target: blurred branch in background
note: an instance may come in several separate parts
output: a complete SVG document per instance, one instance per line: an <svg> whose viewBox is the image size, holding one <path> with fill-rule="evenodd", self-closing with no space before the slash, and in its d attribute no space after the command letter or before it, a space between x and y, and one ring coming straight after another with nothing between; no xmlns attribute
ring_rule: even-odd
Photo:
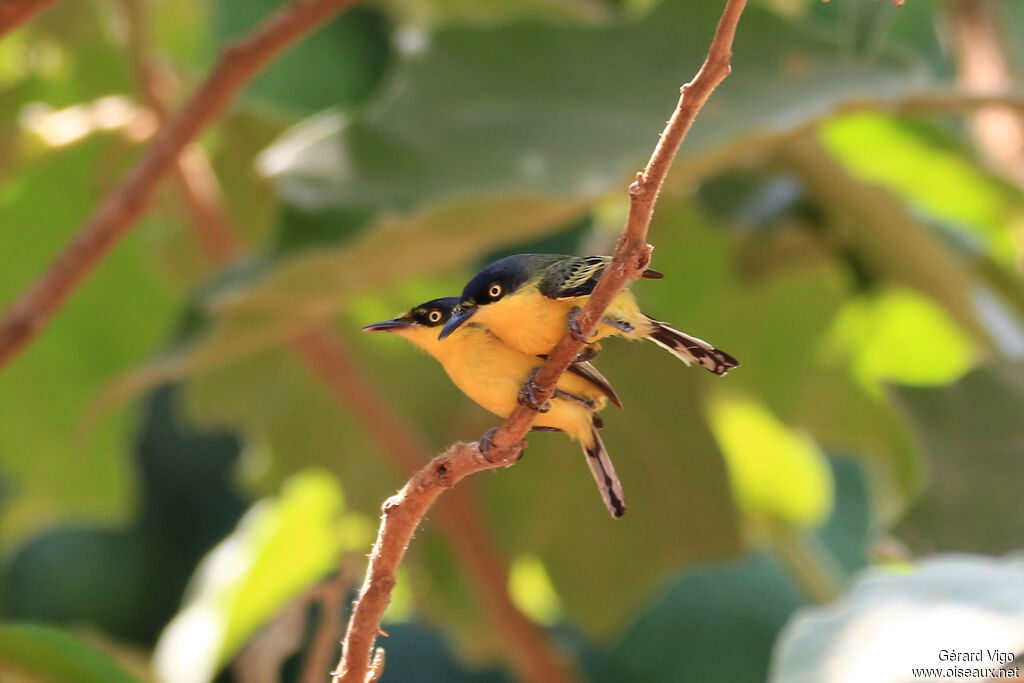
<svg viewBox="0 0 1024 683"><path fill-rule="evenodd" d="M0 0L0 37L13 30L39 13L53 6L59 0Z"/></svg>
<svg viewBox="0 0 1024 683"><path fill-rule="evenodd" d="M523 441L536 415L536 411L521 405L494 435L489 452L484 456L478 444L455 444L420 471L394 496L384 502L382 520L365 579L348 626L340 662L334 676L335 683L364 683L379 680L384 653L373 646L396 580L395 574L412 536L427 510L441 493L475 472L513 465L525 445ZM696 77L682 87L679 101L646 166L629 188L630 210L614 257L577 318L579 329L589 336L611 301L630 280L637 279L649 263L652 247L646 243L648 230L657 198L672 162L693 121L715 88L728 76L737 26L747 0L727 0L706 57ZM542 406L552 395L559 378L584 345L567 331L536 377L536 401Z"/></svg>
<svg viewBox="0 0 1024 683"><path fill-rule="evenodd" d="M222 264L237 257L241 250L241 245L224 209L218 181L207 156L197 144L191 143L183 149L173 168L176 189L189 218L187 223L194 231L211 263ZM150 41L143 8L143 0L122 0L126 22L129 56L140 99L156 118L160 129L166 126L168 119L166 90L169 82L149 49Z"/></svg>
<svg viewBox="0 0 1024 683"><path fill-rule="evenodd" d="M980 94L1003 91L1013 87L1013 78L1003 43L992 17L992 8L977 0L954 0L949 4L952 21L953 39L960 83L968 92ZM970 117L970 128L979 148L990 165L1018 185L1024 188L1024 113L1017 109L996 102L973 113Z"/></svg>
<svg viewBox="0 0 1024 683"><path fill-rule="evenodd" d="M355 3L355 0L303 0L291 5L266 21L248 36L226 48L217 64L182 110L162 127L143 158L120 184L111 192L67 248L51 265L48 270L8 311L0 323L0 368L4 365L40 331L78 285L124 235L128 233L149 204L166 175L173 170L182 151L208 125L221 115L246 83L287 47L331 17Z"/></svg>
<svg viewBox="0 0 1024 683"><path fill-rule="evenodd" d="M566 660L541 629L513 605L508 594L508 570L480 522L480 512L469 493L461 490L452 492L437 509L438 520L468 576L473 580L479 596L493 619L494 626L506 644L509 663L524 681L568 681L576 679ZM322 328L313 328L298 336L292 344L300 357L365 424L369 432L402 471L414 470L431 456L402 420L396 415L358 368L339 337Z"/></svg>
<svg viewBox="0 0 1024 683"><path fill-rule="evenodd" d="M523 680L556 682L573 680L572 668L542 630L513 605L507 591L508 569L479 522L481 515L468 491L458 491L437 508L440 525L492 618L491 622L509 646L505 651L510 666ZM432 456L412 429L395 413L353 359L352 350L325 325L314 325L290 337L289 345L313 376L326 384L343 409L355 414L401 473L414 471ZM229 221L222 198L219 183L202 148L191 144L183 153L174 169L177 190L200 245L211 263L222 266L244 253L238 231ZM168 115L159 66L150 49L143 0L123 0L130 55L139 94L163 126ZM322 649L324 641L331 643L327 657L311 655L302 680L320 680L327 676L340 628L340 613L324 618L313 647Z"/></svg>

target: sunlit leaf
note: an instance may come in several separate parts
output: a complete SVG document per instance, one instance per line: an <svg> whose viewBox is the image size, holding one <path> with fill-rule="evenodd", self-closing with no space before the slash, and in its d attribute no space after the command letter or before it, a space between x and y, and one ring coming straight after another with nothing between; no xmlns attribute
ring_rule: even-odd
<svg viewBox="0 0 1024 683"><path fill-rule="evenodd" d="M971 343L944 311L922 295L907 289L889 289L879 294L850 300L837 317L832 333L833 342L837 348L853 357L854 369L863 382L888 381L920 386L941 385L954 381L964 374L975 361Z"/></svg>
<svg viewBox="0 0 1024 683"><path fill-rule="evenodd" d="M155 657L155 668L163 680L173 683L211 680L215 672L254 632L287 603L335 567L340 547L337 520L341 505L341 495L336 482L330 475L315 471L307 471L287 481L277 499L261 501L244 517L233 534L215 548L199 565L190 596L181 612L171 621L158 642Z"/></svg>
<svg viewBox="0 0 1024 683"><path fill-rule="evenodd" d="M822 143L859 179L884 186L904 197L917 209L963 232L965 238L981 244L985 250L1004 263L1012 263L1017 254L1010 226L1024 218L1024 195L977 166L961 145L951 139L942 137L940 132L909 121L879 114L866 113L841 117L828 122L819 128Z"/></svg>
<svg viewBox="0 0 1024 683"><path fill-rule="evenodd" d="M831 512L833 501L833 488L831 475L823 455L807 437L795 434L763 407L755 402L722 394L715 397L709 405L709 422L727 463L733 492L739 506L751 517L783 520L801 526L819 525Z"/></svg>
<svg viewBox="0 0 1024 683"><path fill-rule="evenodd" d="M536 621L549 626L553 625L560 615L560 607L557 594L543 565L536 557L522 556L511 565L509 576L509 593L516 605L526 614Z"/></svg>

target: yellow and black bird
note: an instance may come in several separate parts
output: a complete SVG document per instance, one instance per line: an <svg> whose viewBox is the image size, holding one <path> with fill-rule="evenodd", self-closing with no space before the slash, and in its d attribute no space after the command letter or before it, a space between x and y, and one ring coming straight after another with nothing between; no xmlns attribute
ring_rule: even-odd
<svg viewBox="0 0 1024 683"><path fill-rule="evenodd" d="M393 319L365 326L364 331L393 333L408 339L439 361L454 384L479 405L502 418L509 417L520 401L528 403L532 400L530 380L534 372L543 365L543 358L523 353L504 343L478 322L461 325L443 342L438 339L438 332L450 319L459 301L458 297L447 297L426 302ZM613 465L597 430L603 423L595 413L604 408L609 400L621 408L621 403L607 380L589 362L574 363L559 380L555 393L548 405L541 406L533 428L545 431L562 431L580 443L592 474L613 517L618 518L626 512L623 491Z"/></svg>
<svg viewBox="0 0 1024 683"><path fill-rule="evenodd" d="M517 254L495 261L482 270L465 286L457 309L440 333L440 339L446 338L470 320L485 326L496 336L519 351L532 356L549 354L565 333L567 323L576 338L589 343L614 335L635 339L649 339L688 364L696 362L717 375L723 375L739 364L736 359L703 340L677 330L642 313L633 294L626 288L613 300L601 320L593 337L584 339L575 322L575 315L587 300L612 258L607 256L580 257L552 254ZM660 280L662 274L648 269L643 277ZM595 354L598 347L593 345L590 352Z"/></svg>

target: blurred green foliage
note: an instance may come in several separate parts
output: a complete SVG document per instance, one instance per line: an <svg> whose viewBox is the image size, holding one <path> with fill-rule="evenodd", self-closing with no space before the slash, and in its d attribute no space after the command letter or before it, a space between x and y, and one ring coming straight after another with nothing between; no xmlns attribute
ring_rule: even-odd
<svg viewBox="0 0 1024 683"><path fill-rule="evenodd" d="M162 680L246 680L246 641L285 628L280 655L267 665L283 680L298 680L326 611L348 608L308 598L347 553L367 552L380 505L410 475L287 344L308 323L329 324L366 377L431 452L480 435L496 421L458 393L435 363L398 339L360 336L358 328L431 298L453 294L489 259L521 251L608 253L622 224L626 185L649 153L682 85L699 67L723 3L592 0L509 2L389 0L353 8L274 63L200 141L222 185L226 209L248 249L245 259L210 269L174 192L168 191L27 349L0 373L0 669L38 680L132 680L156 649ZM950 0L916 0L901 8L871 0L752 0L737 34L732 75L708 103L683 148L660 203L650 235L664 280L634 286L645 312L714 342L743 363L725 379L688 369L652 346L610 340L596 362L616 386L626 409L606 412L605 438L631 502L624 520L608 520L575 449L560 435L534 435L522 463L468 482L494 545L513 567L509 592L596 681L822 681L817 656L846 637L874 580L909 593L926 584L992 625L991 594L964 587L987 576L995 589L1024 594L1018 566L986 557L916 560L932 552L1006 553L1021 548L1024 377L1023 192L988 163L964 122L974 109L902 112L901 102L923 92L958 98ZM0 303L11 300L33 281L140 153L140 125L120 3L65 2L0 40ZM399 576L403 593L387 624L385 681L501 681L503 641L452 545L428 517ZM176 104L201 80L224 42L243 34L285 3L151 0L148 9L153 53L170 74L169 95ZM1024 68L1024 6L1015 0L981 0L1001 32L1019 99ZM843 616L822 631L813 608L814 584L838 591Z"/></svg>

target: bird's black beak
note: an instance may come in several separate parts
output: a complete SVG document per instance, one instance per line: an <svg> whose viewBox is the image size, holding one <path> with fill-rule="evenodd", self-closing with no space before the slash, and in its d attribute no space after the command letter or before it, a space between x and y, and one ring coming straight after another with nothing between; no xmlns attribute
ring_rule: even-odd
<svg viewBox="0 0 1024 683"><path fill-rule="evenodd" d="M400 317L394 319L370 324L363 327L361 331L368 332L389 332L408 327L412 322L408 319Z"/></svg>
<svg viewBox="0 0 1024 683"><path fill-rule="evenodd" d="M475 305L465 305L465 307L461 306L454 311L451 317L438 336L438 340L443 340L474 315L479 308Z"/></svg>

